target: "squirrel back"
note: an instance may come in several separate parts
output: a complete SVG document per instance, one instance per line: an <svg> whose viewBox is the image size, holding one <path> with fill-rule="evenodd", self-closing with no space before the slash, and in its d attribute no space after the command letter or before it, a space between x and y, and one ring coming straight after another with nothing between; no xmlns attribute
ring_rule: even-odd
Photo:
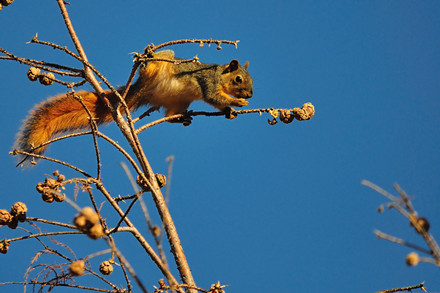
<svg viewBox="0 0 440 293"><path fill-rule="evenodd" d="M153 57L172 61L151 61L141 65L138 79L130 88L126 98L126 103L130 111L138 108L144 105L148 105L165 108L165 116L183 113L194 100L203 100L220 110L234 106L240 107L248 104L247 98L252 97L252 79L247 70L248 62L242 67L236 59L225 65L205 64L196 62L186 63L180 63L180 58L174 58L174 51L159 51ZM17 136L14 148L30 153L43 154L47 146L39 146L55 136L60 134L73 132L90 127L89 116L83 105L70 92L50 98L35 106L24 121L20 131ZM80 91L73 94L79 96L95 121L99 124L108 123L114 120L108 108L94 92ZM106 95L111 104L116 104L118 100L115 94L110 91L105 91ZM120 87L117 92L122 93L126 87ZM29 157L23 156L23 160L29 160Z"/></svg>

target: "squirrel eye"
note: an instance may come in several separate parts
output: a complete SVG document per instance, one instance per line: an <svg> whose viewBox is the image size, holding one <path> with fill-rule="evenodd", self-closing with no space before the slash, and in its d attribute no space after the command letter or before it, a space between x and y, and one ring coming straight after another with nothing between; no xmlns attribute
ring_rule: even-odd
<svg viewBox="0 0 440 293"><path fill-rule="evenodd" d="M235 79L237 83L242 83L243 80L241 76L239 74L238 77L237 75Z"/></svg>

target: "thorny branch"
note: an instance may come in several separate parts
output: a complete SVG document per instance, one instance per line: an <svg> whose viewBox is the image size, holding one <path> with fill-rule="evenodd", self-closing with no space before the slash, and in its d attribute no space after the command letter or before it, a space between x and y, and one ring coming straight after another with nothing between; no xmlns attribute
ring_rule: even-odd
<svg viewBox="0 0 440 293"><path fill-rule="evenodd" d="M412 292L412 290L416 289L420 289L426 292L427 292L424 286L424 282L421 283L417 285L405 287L390 289L385 290L376 292L379 293L385 293L398 292L405 291Z"/></svg>
<svg viewBox="0 0 440 293"><path fill-rule="evenodd" d="M156 46L152 44L146 47L143 54L134 54L134 64L123 93L119 93L95 67L89 62L71 22L63 0L57 0L62 15L67 29L78 53L73 52L67 48L53 43L38 40L36 35L30 42L45 45L64 52L82 63L84 69L79 69L18 57L0 48L0 52L4 54L0 59L13 60L44 70L64 76L82 77L84 80L77 83L68 83L49 76L48 79L70 87L82 85L86 81L91 84L99 96L109 108L114 120L127 140L138 162L133 159L118 143L98 131L97 126L90 112L78 96L72 93L83 106L89 115L91 131L71 134L56 138L35 147L34 150L56 141L82 135L92 134L94 143L97 162L97 174L96 178L77 167L59 160L18 150L14 150L11 154L20 154L47 160L66 166L82 174L86 179L77 178L63 181L59 186L74 182L82 184L89 193L92 204L101 224L105 229L105 239L112 250L112 260L115 254L120 261L123 270L127 269L136 281L143 292L147 292L134 271L117 248L110 233L127 231L131 233L144 249L168 280L169 286L161 284L162 290L176 290L180 292L185 288L190 292L223 292L223 286L216 284L208 291L196 286L187 262L175 227L167 206L167 200L164 199L155 175L143 151L138 138L139 133L155 125L168 121L182 121L184 125L188 125L192 116L225 116L231 120L239 114L258 113L269 112L274 119L269 124L275 124L278 117L285 123L290 123L293 119L302 120L309 120L314 114L314 106L309 103L304 104L302 108L286 109L256 109L236 111L232 109L226 112L192 112L159 119L136 129L133 123L150 114L147 112L134 121L126 104L125 99L141 62L156 60L153 53L162 48L173 45L192 43L205 44L215 44L220 51L222 43L237 46L238 41L203 39L190 39L167 42ZM156 244L162 257L159 257L142 235L129 219L128 214L136 199L132 203L125 212L119 207L117 198L112 197L101 182L101 162L97 140L98 136L103 138L124 155L151 193L162 222L163 228L166 232L173 255L181 278L184 284L180 284L168 269L165 256L161 248L160 238L155 235ZM93 196L88 188L90 184L94 184L97 189L101 192L121 219L114 229L108 228L100 212ZM41 242L38 237L53 235L72 234L84 233L81 231L67 231L65 232L52 232L36 234L8 240L16 241L28 238L35 238ZM102 81L119 100L119 104L114 105L110 104L104 91L97 80L96 76ZM62 223L35 218L27 218L28 221L40 222L72 229L77 227ZM192 59L175 61L179 63L190 62L198 62L198 57ZM55 254L59 254L42 243L48 250ZM148 226L154 235L153 227L150 222ZM129 278L126 276L128 289L130 290ZM101 290L105 292L116 292L113 290ZM89 290L101 291L98 287ZM27 284L36 284L36 282L23 282ZM89 289L81 286L74 286L78 288ZM126 226L120 228L122 221ZM113 285L114 290L120 290ZM70 262L67 257L60 255ZM160 59L166 62L171 60ZM167 185L167 194L170 192ZM135 197L140 198L140 193ZM55 285L65 286L60 283Z"/></svg>
<svg viewBox="0 0 440 293"><path fill-rule="evenodd" d="M416 265L421 261L430 262L440 267L440 248L432 235L428 232L430 225L427 219L422 217L419 217L417 212L414 208L412 203L409 197L403 189L401 189L399 185L395 184L394 186L395 190L399 193L400 197L393 195L370 181L362 180L362 184L371 188L386 197L391 201L388 205L389 208L394 208L407 218L410 224L418 234L422 236L429 249L420 248L419 246L412 244L401 239L378 231L375 232L378 237L389 241L410 247L424 253L426 253L433 258L421 258L415 253L411 253L407 256L406 261L408 265Z"/></svg>

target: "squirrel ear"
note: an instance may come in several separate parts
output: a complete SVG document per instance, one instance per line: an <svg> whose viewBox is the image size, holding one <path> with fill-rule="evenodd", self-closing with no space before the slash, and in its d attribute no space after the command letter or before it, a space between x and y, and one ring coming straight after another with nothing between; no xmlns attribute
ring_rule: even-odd
<svg viewBox="0 0 440 293"><path fill-rule="evenodd" d="M249 65L249 61L246 61L243 67L246 69L247 69Z"/></svg>
<svg viewBox="0 0 440 293"><path fill-rule="evenodd" d="M232 60L229 64L226 69L228 70L226 71L232 72L238 69L239 63L235 58L234 60Z"/></svg>

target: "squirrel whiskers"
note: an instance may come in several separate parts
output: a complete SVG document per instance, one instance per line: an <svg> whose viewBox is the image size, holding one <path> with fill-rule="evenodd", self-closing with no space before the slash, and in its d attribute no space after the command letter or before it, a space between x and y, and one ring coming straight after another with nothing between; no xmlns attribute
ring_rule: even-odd
<svg viewBox="0 0 440 293"><path fill-rule="evenodd" d="M247 70L248 62L242 67L237 60L232 60L229 64L223 65L196 63L187 63L175 64L171 62L157 61L151 61L141 66L138 79L131 87L125 99L129 110L134 110L144 105L148 105L165 108L165 116L183 113L194 100L202 100L220 110L234 106L241 107L248 104L247 99L253 96L253 84L252 79ZM28 152L42 155L48 146L38 147L43 143L60 134L73 132L90 127L89 116L81 103L70 94L66 93L50 98L35 106L30 112L23 124L13 148ZM110 123L113 119L109 109L94 92L79 91L74 94L80 97L97 124ZM174 57L174 51L162 51L156 53L154 57L172 60L182 60ZM106 95L111 104L116 104L118 98L110 91L106 91ZM126 87L122 87L117 90L122 93ZM31 157L22 157L26 162Z"/></svg>

